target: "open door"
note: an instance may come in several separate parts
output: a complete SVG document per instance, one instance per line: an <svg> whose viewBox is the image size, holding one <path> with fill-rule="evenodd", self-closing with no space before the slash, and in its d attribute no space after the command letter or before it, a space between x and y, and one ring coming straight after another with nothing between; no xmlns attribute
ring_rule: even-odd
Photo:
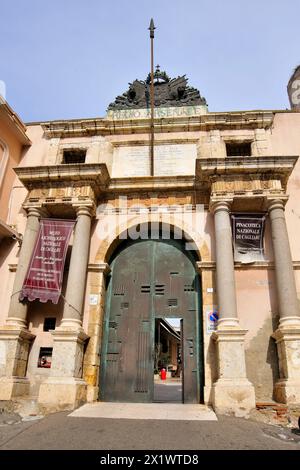
<svg viewBox="0 0 300 470"><path fill-rule="evenodd" d="M202 352L202 336L200 332L201 318L201 308L199 291L200 287L193 257L190 253L185 251L185 246L181 240L148 240L125 241L115 253L111 265L111 274L106 296L106 310L103 328L103 338L101 352L101 366L100 399L106 401L135 402L152 402L154 385L154 337L156 320L167 318L182 319L179 335L181 346L183 376L182 397L184 403L199 403L202 384L203 357Z"/></svg>

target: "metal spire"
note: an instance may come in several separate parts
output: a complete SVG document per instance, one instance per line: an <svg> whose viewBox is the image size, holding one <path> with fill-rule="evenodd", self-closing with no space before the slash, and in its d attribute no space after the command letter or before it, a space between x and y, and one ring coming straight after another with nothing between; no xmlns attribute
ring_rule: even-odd
<svg viewBox="0 0 300 470"><path fill-rule="evenodd" d="M150 30L150 38L154 38L154 30L157 28L154 26L154 22L153 18L151 18L150 25L148 29Z"/></svg>
<svg viewBox="0 0 300 470"><path fill-rule="evenodd" d="M151 109L151 132L150 153L150 175L154 177L154 44L153 46L154 40L154 32L155 28L153 18L151 18L149 30L150 30L151 50L151 82L150 87Z"/></svg>

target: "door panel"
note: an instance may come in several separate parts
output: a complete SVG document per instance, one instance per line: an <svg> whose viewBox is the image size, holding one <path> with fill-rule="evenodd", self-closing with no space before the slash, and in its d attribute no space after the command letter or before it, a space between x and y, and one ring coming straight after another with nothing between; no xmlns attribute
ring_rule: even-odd
<svg viewBox="0 0 300 470"><path fill-rule="evenodd" d="M181 242L173 240L139 240L135 242L127 242L124 248L119 250L111 264L111 278L108 287L101 359L101 375L100 398L107 401L152 402L153 398L154 342L154 332L155 318L183 318L182 336L183 340L184 391L184 403L199 403L199 382L200 340L198 316L201 310L198 304L197 279L193 259L185 252Z"/></svg>
<svg viewBox="0 0 300 470"><path fill-rule="evenodd" d="M153 375L152 353L153 333L151 326L151 310L150 273L145 269L150 257L151 243L127 247L116 257L112 264L111 278L107 295L107 312L104 324L104 332L101 362L101 374L103 378L100 395L103 400L110 401L120 401L147 402L152 401L153 389L152 379Z"/></svg>

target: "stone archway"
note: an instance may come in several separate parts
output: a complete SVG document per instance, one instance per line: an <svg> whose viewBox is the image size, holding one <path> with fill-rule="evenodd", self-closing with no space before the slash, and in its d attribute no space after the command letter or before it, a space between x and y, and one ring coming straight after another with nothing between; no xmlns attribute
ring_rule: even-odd
<svg viewBox="0 0 300 470"><path fill-rule="evenodd" d="M111 273L108 285L101 352L100 399L110 401L152 402L153 398L153 376L154 330L155 318L173 317L183 319L184 383L184 403L198 403L203 400L203 356L201 290L198 273L195 266L199 256L195 253L189 253L185 248L185 240L163 239L161 234L160 238L131 241L125 240L116 248L110 259Z"/></svg>

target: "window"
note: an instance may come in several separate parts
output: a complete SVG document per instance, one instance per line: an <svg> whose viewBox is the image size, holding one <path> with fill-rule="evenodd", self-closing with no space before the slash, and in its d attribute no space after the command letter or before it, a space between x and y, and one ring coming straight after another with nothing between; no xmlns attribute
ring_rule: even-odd
<svg viewBox="0 0 300 470"><path fill-rule="evenodd" d="M40 349L38 363L38 368L51 368L53 348L49 348L43 347L41 348Z"/></svg>
<svg viewBox="0 0 300 470"><path fill-rule="evenodd" d="M84 149L72 149L68 150L64 150L63 153L63 163L66 164L76 164L85 163L86 155L86 150Z"/></svg>
<svg viewBox="0 0 300 470"><path fill-rule="evenodd" d="M238 143L226 143L226 150L227 156L250 156L251 154L251 142L244 142L240 143L236 142Z"/></svg>
<svg viewBox="0 0 300 470"><path fill-rule="evenodd" d="M46 331L55 330L56 322L56 318L48 317L49 318L45 318L44 322L43 331Z"/></svg>

